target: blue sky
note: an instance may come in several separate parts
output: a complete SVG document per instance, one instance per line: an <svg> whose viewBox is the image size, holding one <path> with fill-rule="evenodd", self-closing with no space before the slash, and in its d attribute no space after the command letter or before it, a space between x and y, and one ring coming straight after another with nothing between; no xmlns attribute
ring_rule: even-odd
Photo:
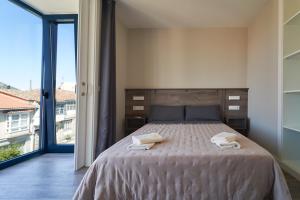
<svg viewBox="0 0 300 200"><path fill-rule="evenodd" d="M0 0L0 28L1 26L0 35L0 81L23 90L29 90L30 80L32 80L32 89L40 88L41 82L41 70L42 48L42 19L30 13L15 5L7 0ZM75 72L74 29L73 25L58 25L58 44L57 67L57 86L63 81L68 82L75 82Z"/></svg>

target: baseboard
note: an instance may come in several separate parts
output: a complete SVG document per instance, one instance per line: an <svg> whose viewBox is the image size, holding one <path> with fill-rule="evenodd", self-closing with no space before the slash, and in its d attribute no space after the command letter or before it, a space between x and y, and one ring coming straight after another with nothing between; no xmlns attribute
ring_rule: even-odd
<svg viewBox="0 0 300 200"><path fill-rule="evenodd" d="M280 167L286 172L295 178L299 181L300 181L300 174L299 172L295 170L287 164L285 162L279 161Z"/></svg>

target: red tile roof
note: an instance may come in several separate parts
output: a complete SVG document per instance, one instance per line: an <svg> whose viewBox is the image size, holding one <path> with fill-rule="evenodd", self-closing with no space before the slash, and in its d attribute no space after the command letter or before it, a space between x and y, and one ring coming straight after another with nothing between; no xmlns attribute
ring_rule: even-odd
<svg viewBox="0 0 300 200"><path fill-rule="evenodd" d="M56 101L61 102L71 100L76 100L76 93L74 92L60 89L56 89Z"/></svg>
<svg viewBox="0 0 300 200"><path fill-rule="evenodd" d="M29 101L34 101L39 102L40 100L40 91L39 89L35 89L30 91L26 91L10 89L0 89L0 93L2 91L6 93L10 94ZM58 102L62 102L70 100L76 100L76 96L75 92L73 92L65 90L57 89L56 92L56 101Z"/></svg>
<svg viewBox="0 0 300 200"><path fill-rule="evenodd" d="M14 110L33 109L36 107L31 103L26 100L12 95L4 92L0 91L0 110Z"/></svg>

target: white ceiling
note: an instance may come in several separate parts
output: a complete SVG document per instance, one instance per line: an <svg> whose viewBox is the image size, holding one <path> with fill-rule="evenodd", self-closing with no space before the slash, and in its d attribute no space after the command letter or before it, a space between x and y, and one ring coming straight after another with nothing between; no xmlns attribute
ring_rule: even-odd
<svg viewBox="0 0 300 200"><path fill-rule="evenodd" d="M25 0L23 1L31 6L44 14L77 14L79 11L79 0Z"/></svg>
<svg viewBox="0 0 300 200"><path fill-rule="evenodd" d="M167 28L190 27L246 27L257 14L267 1L268 0L117 0L117 14L119 19L129 28Z"/></svg>

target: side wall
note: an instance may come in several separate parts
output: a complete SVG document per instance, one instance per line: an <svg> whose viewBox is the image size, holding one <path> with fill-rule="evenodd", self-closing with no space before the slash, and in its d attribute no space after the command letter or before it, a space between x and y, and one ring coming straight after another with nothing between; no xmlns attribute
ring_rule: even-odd
<svg viewBox="0 0 300 200"><path fill-rule="evenodd" d="M278 122L278 62L278 0L270 0L264 7L248 29L248 55L247 78L247 87L249 87L249 115L251 124L250 125L250 132L249 136L255 141L263 146L275 154L277 154Z"/></svg>
<svg viewBox="0 0 300 200"><path fill-rule="evenodd" d="M218 88L222 87L227 88L246 87L247 46L247 28L208 28L196 29L128 29L128 50L127 83L127 88Z"/></svg>

